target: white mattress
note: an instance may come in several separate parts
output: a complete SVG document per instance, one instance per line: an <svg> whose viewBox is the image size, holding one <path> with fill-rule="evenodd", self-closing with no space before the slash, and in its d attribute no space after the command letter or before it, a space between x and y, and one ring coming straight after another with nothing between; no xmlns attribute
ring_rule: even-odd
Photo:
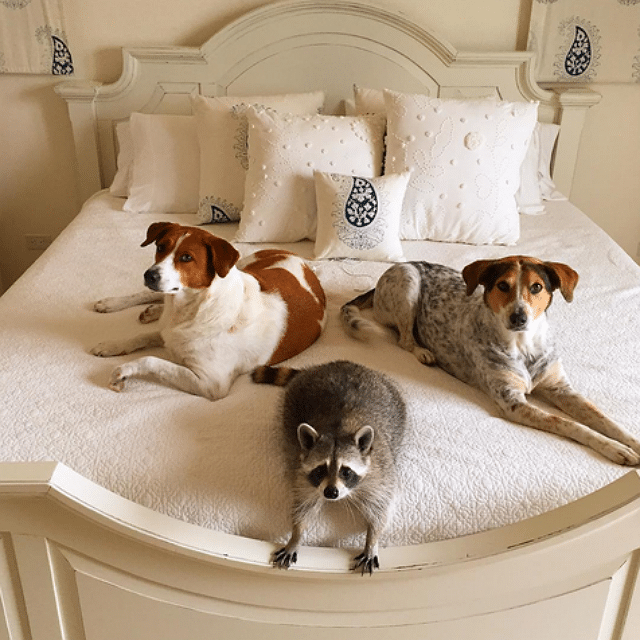
<svg viewBox="0 0 640 640"><path fill-rule="evenodd" d="M142 287L142 273L153 261L153 247L139 248L150 222L169 219L195 225L195 215L132 214L121 211L122 200L99 193L27 273L0 300L0 461L56 460L120 495L174 517L225 532L274 541L284 540L289 533L288 497L283 468L277 410L282 389L253 384L246 375L237 380L227 398L213 402L142 380L133 380L120 395L106 388L110 368L135 356L99 360L87 352L94 343L144 330L136 321L137 309L102 316L90 310L94 299L133 292ZM337 319L340 304L373 285L388 264L329 261L313 263L329 297L329 323L317 343L289 363L297 367L344 357L386 372L398 383L409 405L409 425L400 462L401 488L393 521L382 540L383 545L406 545L460 536L503 525L552 509L600 488L626 471L576 443L502 420L487 397L437 369L421 366L413 356L388 343L369 347L345 337ZM637 412L640 402L640 269L613 241L568 202L549 202L547 215L522 218L522 238L517 247L473 246L423 242L404 243L407 258L441 262L459 269L475 259L519 253L570 264L582 276L572 305L557 296L548 313L566 369L575 386L614 418L640 436ZM337 509L330 519L315 524L308 532L306 543L361 545L361 525ZM211 230L231 240L236 225L220 225ZM308 258L313 247L308 242L287 246ZM255 248L240 244L243 254Z"/></svg>

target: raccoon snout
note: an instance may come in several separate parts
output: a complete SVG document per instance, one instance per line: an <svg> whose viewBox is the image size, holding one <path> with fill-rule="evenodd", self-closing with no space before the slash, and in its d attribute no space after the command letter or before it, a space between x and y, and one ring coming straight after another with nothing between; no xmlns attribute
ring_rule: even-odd
<svg viewBox="0 0 640 640"><path fill-rule="evenodd" d="M339 491L337 487L335 486L327 486L324 490L324 497L329 500L336 500L339 496Z"/></svg>

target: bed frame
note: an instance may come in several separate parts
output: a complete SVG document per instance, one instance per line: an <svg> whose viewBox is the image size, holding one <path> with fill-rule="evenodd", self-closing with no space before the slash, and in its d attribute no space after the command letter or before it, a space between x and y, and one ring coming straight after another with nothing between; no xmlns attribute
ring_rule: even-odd
<svg viewBox="0 0 640 640"><path fill-rule="evenodd" d="M597 492L561 508L509 526L461 538L382 551L382 570L367 578L349 572L350 551L308 547L296 567L287 572L274 570L268 563L274 544L205 529L162 515L117 496L56 462L0 463L0 640L150 640L222 638L333 638L402 639L499 638L547 640L630 640L640 637L640 477L634 470ZM540 88L534 81L531 53L461 53L425 29L378 7L345 1L286 0L251 12L221 30L200 48L125 49L123 76L112 85L68 81L56 89L68 104L78 159L80 192L83 199L111 182L116 154L114 125L134 111L189 113L189 94L234 95L325 89L331 110L338 113L354 82L366 87L426 92L444 97L496 95L503 99L540 101L541 120L561 124L553 175L559 190L570 195L581 130L588 109L599 97L586 89Z"/></svg>

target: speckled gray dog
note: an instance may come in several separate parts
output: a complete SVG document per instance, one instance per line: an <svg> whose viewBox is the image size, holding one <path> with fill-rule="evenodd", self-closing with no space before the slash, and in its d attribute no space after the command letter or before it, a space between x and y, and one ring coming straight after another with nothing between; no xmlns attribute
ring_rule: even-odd
<svg viewBox="0 0 640 640"><path fill-rule="evenodd" d="M509 420L569 438L588 446L618 464L637 465L640 461L640 441L608 418L596 407L572 388L552 343L546 313L557 288L570 303L579 275L566 265L520 256L512 256L503 259L477 261L465 267L462 273L445 266L420 262L405 263L392 266L382 275L374 289L345 304L341 311L344 326L353 337L364 339L373 334L388 333L380 325L397 330L399 345L427 365L436 364L455 377L486 392ZM533 393L559 408L575 420L553 415L529 403L525 396ZM371 307L376 323L363 317L359 311ZM484 287L484 294L475 291L480 284Z"/></svg>

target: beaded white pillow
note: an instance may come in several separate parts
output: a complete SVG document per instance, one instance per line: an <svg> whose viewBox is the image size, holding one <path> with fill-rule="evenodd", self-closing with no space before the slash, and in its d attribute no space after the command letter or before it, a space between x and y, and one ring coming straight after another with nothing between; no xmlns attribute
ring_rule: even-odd
<svg viewBox="0 0 640 640"><path fill-rule="evenodd" d="M515 244L519 237L519 220L515 197L520 183L520 171L537 119L538 103L459 100L442 100L423 95L384 91L388 123L386 171L393 173L412 171L404 202L400 234L402 239L425 239L476 244Z"/></svg>
<svg viewBox="0 0 640 640"><path fill-rule="evenodd" d="M239 219L243 204L245 182L247 166L247 123L245 112L250 104L273 108L283 112L299 114L316 114L321 111L324 103L324 91L306 93L274 95L270 96L220 97L205 97L198 95L192 96L192 107L196 121L200 150L199 198L198 215L200 223L235 221Z"/></svg>
<svg viewBox="0 0 640 640"><path fill-rule="evenodd" d="M381 174L385 116L348 117L344 116L303 116L279 113L269 109L261 110L250 107L247 111L249 126L249 164L245 186L245 199L236 241L253 242L294 242L307 238L314 239L316 231L316 206L313 174L314 170L371 177Z"/></svg>
<svg viewBox="0 0 640 640"><path fill-rule="evenodd" d="M315 258L356 258L362 260L405 261L399 236L400 218L403 200L410 173L392 174L370 178L332 173L314 172L317 206L317 230L315 248Z"/></svg>

